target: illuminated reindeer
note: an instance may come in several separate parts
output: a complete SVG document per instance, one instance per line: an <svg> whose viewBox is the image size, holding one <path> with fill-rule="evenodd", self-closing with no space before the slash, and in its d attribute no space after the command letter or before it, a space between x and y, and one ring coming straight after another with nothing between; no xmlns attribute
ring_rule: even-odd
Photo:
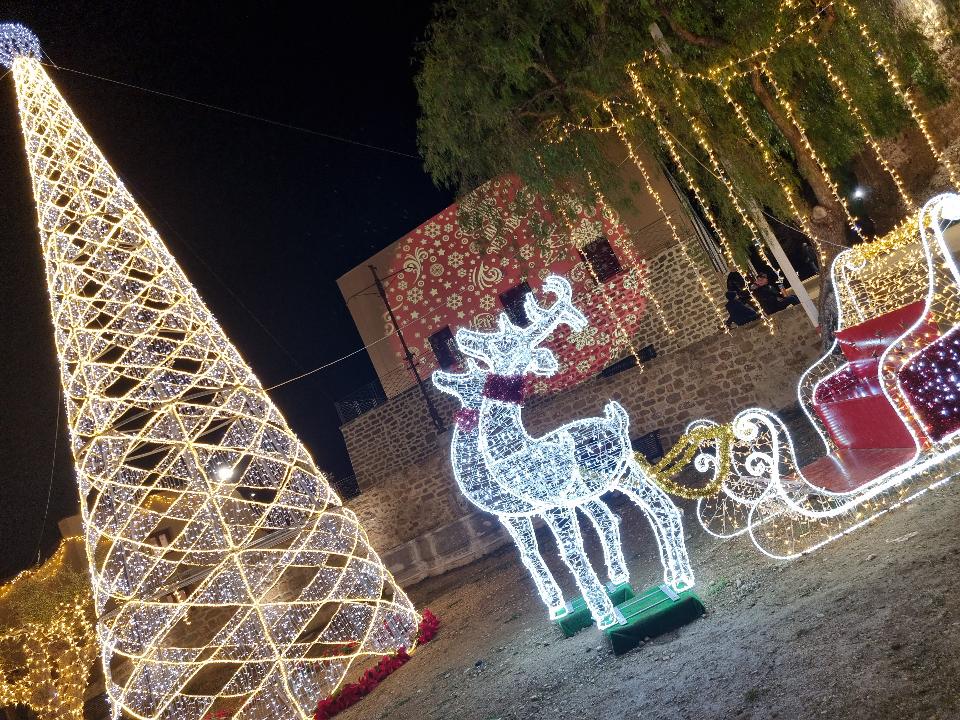
<svg viewBox="0 0 960 720"><path fill-rule="evenodd" d="M538 439L527 434L521 419L523 374L530 372L548 377L557 371L557 361L550 349L536 347L561 323L578 332L586 326L586 318L573 305L570 284L562 278L550 276L542 286L558 298L548 309L541 308L530 294L524 300L530 324L525 329L516 326L502 313L495 332L480 332L462 329L455 335L459 347L469 358L465 374L434 373L434 383L442 390L458 397L465 407L458 413L451 458L457 479L466 496L484 510L497 514L511 533L553 618L565 614L561 593L539 554L530 517L541 515L556 537L562 558L572 572L598 626L609 627L617 622L615 611L585 553L576 512L578 506L588 515L600 533L612 582L621 582L627 579L615 516L598 497L612 489L622 490L647 513L658 542L666 583L679 591L693 585L693 578L684 544L680 513L665 493L646 479L631 450L628 429L629 418L621 405L611 401L605 408L605 416L572 422Z"/></svg>

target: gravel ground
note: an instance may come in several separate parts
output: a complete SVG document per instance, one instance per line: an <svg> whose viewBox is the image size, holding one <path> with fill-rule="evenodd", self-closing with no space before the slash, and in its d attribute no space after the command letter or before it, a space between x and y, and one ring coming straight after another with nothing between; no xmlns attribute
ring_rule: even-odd
<svg viewBox="0 0 960 720"><path fill-rule="evenodd" d="M960 571L960 480L944 487L809 556L793 561L774 561L756 551L747 539L719 541L703 533L687 505L685 523L700 595L709 610L702 619L615 658L601 633L592 627L567 640L545 617L545 611L512 545L472 565L408 589L418 607L430 607L444 622L438 637L362 702L339 716L346 720L398 719L515 720L531 718L760 719L852 718L865 719L960 718ZM623 519L622 530L635 588L656 584L661 574L653 538L644 518L628 503L613 503ZM569 598L574 586L548 538L542 538L543 551ZM801 439L802 455L815 452L808 433Z"/></svg>

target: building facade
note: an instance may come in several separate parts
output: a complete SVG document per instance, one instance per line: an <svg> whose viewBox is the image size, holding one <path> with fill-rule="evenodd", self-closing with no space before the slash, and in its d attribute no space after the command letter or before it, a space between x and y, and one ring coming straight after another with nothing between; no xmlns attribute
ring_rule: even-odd
<svg viewBox="0 0 960 720"><path fill-rule="evenodd" d="M523 190L514 178L491 181L482 193L484 208L454 203L339 279L338 283L377 372L386 398L393 398L417 383L393 323L398 324L422 379L435 369L455 367L462 361L453 338L458 328L491 329L503 312L516 324L526 324L522 298L529 292L538 293L543 278L556 273L572 281L577 306L589 317L588 329L572 335L563 327L546 341L558 359L561 368L554 377L533 379L527 392L541 397L570 388L629 356L641 359L666 349L689 319L688 303L660 302L653 271L662 272L665 264L674 265L681 291L702 308L692 316L713 315L722 293L707 297L695 275L706 274L708 283L716 288L722 268L705 260L707 245L665 176L655 176L664 211L647 195L633 199L630 210L619 214L604 205L579 209L573 222L555 221L536 200L517 202ZM686 246L680 249L663 216L667 215L679 231ZM382 283L385 299L374 291L373 269ZM464 209L469 212L471 230L464 228ZM677 294L668 286L663 298Z"/></svg>

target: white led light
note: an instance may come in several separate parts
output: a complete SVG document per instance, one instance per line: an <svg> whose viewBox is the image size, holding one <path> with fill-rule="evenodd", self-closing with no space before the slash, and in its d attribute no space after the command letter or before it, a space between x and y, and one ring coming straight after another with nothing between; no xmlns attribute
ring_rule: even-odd
<svg viewBox="0 0 960 720"><path fill-rule="evenodd" d="M41 49L37 37L25 26L15 23L0 24L0 65L11 68L15 59L19 57L41 59Z"/></svg>
<svg viewBox="0 0 960 720"><path fill-rule="evenodd" d="M550 275L542 286L558 298L549 308L542 308L529 293L523 305L531 324L521 329L502 314L496 331L485 332L461 329L455 335L460 350L468 357L465 373L434 372L433 381L439 389L457 397L463 405L452 439L451 460L456 479L464 495L479 508L497 515L513 538L552 619L564 615L565 602L558 585L540 555L533 529L533 518L541 516L556 537L562 559L570 569L593 616L601 629L617 622L614 609L585 552L576 512L578 508L588 517L600 536L610 582L621 583L629 578L620 541L619 520L599 497L609 490L622 490L645 512L655 533L664 570L664 581L678 591L693 586L694 578L684 543L681 514L666 493L647 479L630 449L628 414L619 403L609 402L602 417L573 421L539 438L528 435L521 419L520 389L525 372L550 377L558 368L552 351L538 346L560 324L568 324L575 333L586 328L586 318L572 303L572 288L565 279Z"/></svg>

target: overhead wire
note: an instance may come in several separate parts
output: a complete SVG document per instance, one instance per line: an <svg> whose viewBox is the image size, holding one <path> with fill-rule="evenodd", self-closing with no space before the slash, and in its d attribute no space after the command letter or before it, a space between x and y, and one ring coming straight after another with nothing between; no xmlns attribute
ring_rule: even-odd
<svg viewBox="0 0 960 720"><path fill-rule="evenodd" d="M40 527L39 537L37 547L36 563L39 567L41 560L41 553L44 533L49 512L53 481L55 476L56 456L58 447L59 427L61 412L61 398L59 390L56 396L57 401L56 405L57 409L53 445L51 464L45 507L42 521Z"/></svg>
<svg viewBox="0 0 960 720"><path fill-rule="evenodd" d="M420 161L419 155L360 141L329 133L221 106L154 89L56 64L51 60L50 66L56 69L95 79L190 104L279 127L320 137L330 140Z"/></svg>

